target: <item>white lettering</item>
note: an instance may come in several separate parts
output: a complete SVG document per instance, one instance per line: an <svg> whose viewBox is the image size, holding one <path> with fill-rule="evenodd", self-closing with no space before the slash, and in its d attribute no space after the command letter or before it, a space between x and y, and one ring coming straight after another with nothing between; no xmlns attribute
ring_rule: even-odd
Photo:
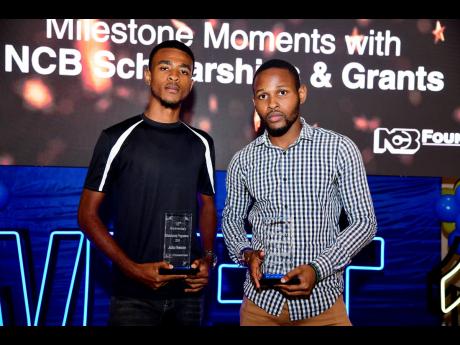
<svg viewBox="0 0 460 345"><path fill-rule="evenodd" d="M423 66L419 66L416 72L409 70L391 71L393 70L366 69L362 64L355 62L350 62L342 69L342 80L345 86L351 89L365 89L372 90L376 84L380 90L411 90L426 91L427 89L431 91L439 91L443 89L444 85L443 79L444 77L442 73L437 71L427 72Z"/></svg>

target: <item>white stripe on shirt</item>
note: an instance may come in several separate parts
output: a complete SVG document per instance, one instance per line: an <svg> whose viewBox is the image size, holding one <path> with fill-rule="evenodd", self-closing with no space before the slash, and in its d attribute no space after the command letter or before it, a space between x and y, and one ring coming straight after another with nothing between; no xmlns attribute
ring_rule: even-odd
<svg viewBox="0 0 460 345"><path fill-rule="evenodd" d="M104 171L102 179L100 185L98 189L100 191L102 191L109 171L112 163L114 159L118 153L122 145L126 139L136 126L140 124L143 120L140 120L140 121L134 124L130 127L124 132L122 134L118 139L115 144L112 148L109 155Z"/></svg>

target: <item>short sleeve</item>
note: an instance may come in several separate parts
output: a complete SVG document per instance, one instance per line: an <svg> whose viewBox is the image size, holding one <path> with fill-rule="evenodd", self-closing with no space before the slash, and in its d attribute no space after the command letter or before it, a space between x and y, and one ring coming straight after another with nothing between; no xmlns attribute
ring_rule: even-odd
<svg viewBox="0 0 460 345"><path fill-rule="evenodd" d="M109 177L107 166L108 159L112 145L108 135L103 131L100 135L94 149L93 154L88 170L85 182L84 187L91 190L103 192L107 192L110 186L111 180L111 173Z"/></svg>

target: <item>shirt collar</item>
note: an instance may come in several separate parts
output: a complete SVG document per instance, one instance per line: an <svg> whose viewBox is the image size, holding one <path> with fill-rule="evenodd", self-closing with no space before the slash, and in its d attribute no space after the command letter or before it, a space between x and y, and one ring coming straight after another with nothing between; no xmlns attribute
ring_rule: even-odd
<svg viewBox="0 0 460 345"><path fill-rule="evenodd" d="M313 133L313 129L305 120L302 116L300 116L300 120L302 126L300 134L295 143L290 146L292 146L299 142L301 140L312 140ZM263 134L258 137L255 141L255 145L258 146L262 144L264 144L267 146L273 146L270 141L267 130L265 130Z"/></svg>

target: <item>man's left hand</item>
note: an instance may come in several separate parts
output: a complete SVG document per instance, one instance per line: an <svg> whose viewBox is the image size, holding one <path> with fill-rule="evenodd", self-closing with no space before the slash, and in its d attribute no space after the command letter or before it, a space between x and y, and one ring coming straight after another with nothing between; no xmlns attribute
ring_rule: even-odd
<svg viewBox="0 0 460 345"><path fill-rule="evenodd" d="M284 284L279 284L275 285L282 293L288 296L297 296L308 297L311 293L316 283L316 274L314 269L309 265L301 265L292 270L285 275L281 280ZM295 285L289 285L284 283L295 277L299 279L300 283Z"/></svg>
<svg viewBox="0 0 460 345"><path fill-rule="evenodd" d="M209 265L206 260L202 259L195 259L190 267L194 268L198 268L199 272L194 275L188 275L185 281L190 287L184 290L186 292L197 292L204 288L208 284L209 276Z"/></svg>

